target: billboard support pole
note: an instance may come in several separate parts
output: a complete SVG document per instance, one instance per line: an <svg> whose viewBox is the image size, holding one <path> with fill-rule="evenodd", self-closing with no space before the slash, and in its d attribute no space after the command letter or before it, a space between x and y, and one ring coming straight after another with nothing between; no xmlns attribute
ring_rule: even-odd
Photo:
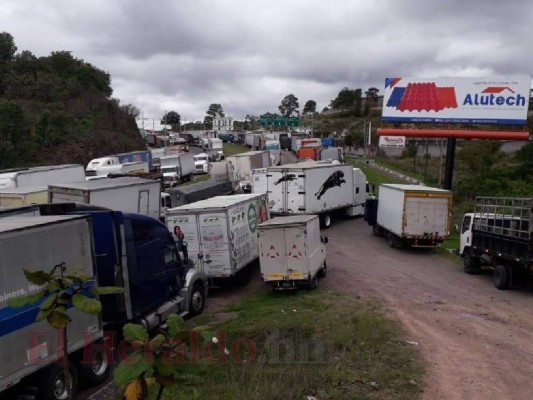
<svg viewBox="0 0 533 400"><path fill-rule="evenodd" d="M448 190L452 190L453 180L453 175L454 163L456 143L456 137L449 137L447 140L446 163L445 170L444 185L443 189Z"/></svg>

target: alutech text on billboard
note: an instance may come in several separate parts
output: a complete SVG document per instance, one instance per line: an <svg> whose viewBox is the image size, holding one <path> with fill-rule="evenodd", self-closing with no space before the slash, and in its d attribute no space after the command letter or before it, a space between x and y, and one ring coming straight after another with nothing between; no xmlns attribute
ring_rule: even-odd
<svg viewBox="0 0 533 400"><path fill-rule="evenodd" d="M467 78L387 78L385 82L384 104L382 117L384 121L397 122L473 123L525 125L527 120L527 113L529 102L531 82L531 76L515 76L513 77Z"/></svg>

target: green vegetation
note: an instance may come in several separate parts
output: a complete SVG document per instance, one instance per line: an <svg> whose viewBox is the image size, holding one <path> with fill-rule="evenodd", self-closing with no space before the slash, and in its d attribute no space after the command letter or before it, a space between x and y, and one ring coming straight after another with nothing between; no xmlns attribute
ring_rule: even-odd
<svg viewBox="0 0 533 400"><path fill-rule="evenodd" d="M223 151L225 156L230 156L241 153L249 151L249 148L245 146L240 145L231 143L223 143Z"/></svg>
<svg viewBox="0 0 533 400"><path fill-rule="evenodd" d="M48 57L35 57L29 50L18 53L13 37L4 31L0 36L0 168L66 163L81 163L85 165L90 159L104 155L145 148L134 119L136 108L129 105L121 106L118 100L111 98L112 92L110 75L82 60L74 58L69 51L52 52Z"/></svg>
<svg viewBox="0 0 533 400"><path fill-rule="evenodd" d="M189 322L203 325L207 322L217 334L219 341L218 346L212 345L211 352L219 362L211 364L202 380L189 388L177 387L167 393L165 399L188 399L194 394L196 398L268 400L275 399L304 399L308 396L314 396L320 399L420 399L423 370L419 357L412 346L405 343L406 337L397 323L387 318L375 303L359 301L354 297L320 290L289 293L273 293L269 288L262 288L258 293L229 306L225 311L235 318L224 323L216 324L215 316L203 315ZM229 350L224 361L224 347Z"/></svg>

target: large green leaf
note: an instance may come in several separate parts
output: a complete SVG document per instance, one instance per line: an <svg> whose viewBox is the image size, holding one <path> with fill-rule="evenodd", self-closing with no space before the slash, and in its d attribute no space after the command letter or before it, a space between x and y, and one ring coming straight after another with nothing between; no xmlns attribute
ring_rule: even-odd
<svg viewBox="0 0 533 400"><path fill-rule="evenodd" d="M124 337L127 341L131 343L137 341L143 342L148 339L148 334L146 330L142 325L135 324L126 324L123 328L123 333Z"/></svg>
<svg viewBox="0 0 533 400"><path fill-rule="evenodd" d="M90 298L80 293L77 293L72 296L72 303L75 307L83 312L90 314L96 315L101 313L102 307L101 303L96 299Z"/></svg>
<svg viewBox="0 0 533 400"><path fill-rule="evenodd" d="M25 269L23 269L23 271L27 280L32 283L36 285L43 285L51 280L52 280L52 276L50 274L43 271L32 271Z"/></svg>
<svg viewBox="0 0 533 400"><path fill-rule="evenodd" d="M180 331L184 330L184 322L183 318L175 314L171 314L167 319L166 323L168 327L168 331L171 337L174 337L178 335Z"/></svg>
<svg viewBox="0 0 533 400"><path fill-rule="evenodd" d="M51 309L55 302L58 297L58 293L54 293L44 300L40 307L41 310L46 310Z"/></svg>
<svg viewBox="0 0 533 400"><path fill-rule="evenodd" d="M42 309L41 308L36 317L36 322L39 322L45 319L51 314L54 309L53 308L49 308L44 310Z"/></svg>
<svg viewBox="0 0 533 400"><path fill-rule="evenodd" d="M149 343L150 349L155 352L160 352L166 340L165 336L162 334L157 334Z"/></svg>
<svg viewBox="0 0 533 400"><path fill-rule="evenodd" d="M70 317L68 316L64 307L57 307L48 315L47 320L49 324L53 327L57 329L62 329L67 327L70 321Z"/></svg>
<svg viewBox="0 0 533 400"><path fill-rule="evenodd" d="M124 293L124 288L111 286L107 286L109 287L91 287L90 292L96 295L102 295L119 294Z"/></svg>
<svg viewBox="0 0 533 400"><path fill-rule="evenodd" d="M132 381L144 373L143 377L149 377L153 375L154 370L152 365L146 362L141 352L140 353L130 355L127 359L123 360L120 364L114 371L114 380L116 384L120 386L125 385Z"/></svg>
<svg viewBox="0 0 533 400"><path fill-rule="evenodd" d="M24 306L32 304L38 301L43 297L44 291L41 290L41 291L27 295L14 298L8 300L8 303L9 307L15 308L24 307Z"/></svg>

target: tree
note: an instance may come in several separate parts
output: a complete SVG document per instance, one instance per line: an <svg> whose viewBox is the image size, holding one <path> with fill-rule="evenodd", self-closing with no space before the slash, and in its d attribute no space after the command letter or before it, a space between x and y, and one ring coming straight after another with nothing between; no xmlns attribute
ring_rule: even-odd
<svg viewBox="0 0 533 400"><path fill-rule="evenodd" d="M177 131L179 131L181 119L181 117L177 112L173 111L170 111L165 114L161 120L161 124L164 125L170 125L172 130Z"/></svg>
<svg viewBox="0 0 533 400"><path fill-rule="evenodd" d="M286 118L291 117L293 113L299 114L299 107L298 98L292 94L289 94L282 99L281 103L278 108L282 116Z"/></svg>
<svg viewBox="0 0 533 400"><path fill-rule="evenodd" d="M377 99L379 91L380 90L374 87L372 87L365 91L366 100L365 103L365 109L364 111L365 115L370 115L370 111L373 106L377 103Z"/></svg>
<svg viewBox="0 0 533 400"><path fill-rule="evenodd" d="M135 106L131 104L128 104L120 106L121 110L125 112L126 114L131 116L135 118L138 118L141 113L139 109Z"/></svg>
<svg viewBox="0 0 533 400"><path fill-rule="evenodd" d="M217 116L221 117L225 117L225 115L222 107L221 104L217 104L213 103L214 104L211 104L206 112L207 115L213 117L213 118Z"/></svg>
<svg viewBox="0 0 533 400"><path fill-rule="evenodd" d="M353 109L356 116L360 116L361 109L361 105L362 89L357 89L353 90L346 87L340 91L335 99L330 102L330 107L335 110L348 110Z"/></svg>
<svg viewBox="0 0 533 400"><path fill-rule="evenodd" d="M18 48L15 46L14 39L12 35L6 32L2 32L0 35L0 94L3 94L5 91L5 81L10 70L12 60Z"/></svg>
<svg viewBox="0 0 533 400"><path fill-rule="evenodd" d="M316 109L317 105L316 101L312 100L308 100L305 104L305 105L303 109L303 113L304 115L317 113L316 112Z"/></svg>

